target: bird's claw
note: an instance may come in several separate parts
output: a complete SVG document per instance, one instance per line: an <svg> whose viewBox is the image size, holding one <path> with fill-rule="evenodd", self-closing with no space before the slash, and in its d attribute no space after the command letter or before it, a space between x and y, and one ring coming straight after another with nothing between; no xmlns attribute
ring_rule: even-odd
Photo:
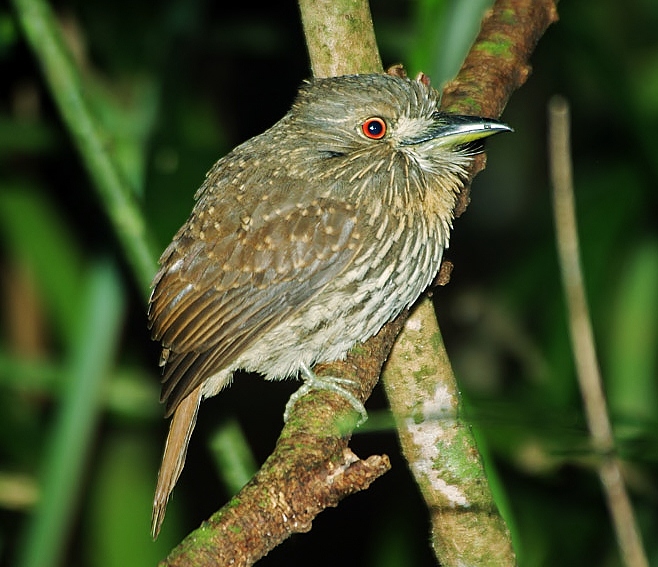
<svg viewBox="0 0 658 567"><path fill-rule="evenodd" d="M328 390L338 394L347 400L353 408L359 415L359 419L355 425L358 427L363 424L368 418L367 412L362 402L353 394L342 385L355 385L354 381L350 379L330 376L317 376L305 363L301 368L300 374L304 382L300 388L292 394L286 405L284 413L284 422L288 421L293 407L297 401L312 390Z"/></svg>

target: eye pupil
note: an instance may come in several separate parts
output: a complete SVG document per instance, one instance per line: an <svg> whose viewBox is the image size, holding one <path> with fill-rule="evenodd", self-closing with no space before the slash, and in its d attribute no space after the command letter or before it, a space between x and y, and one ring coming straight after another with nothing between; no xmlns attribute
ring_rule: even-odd
<svg viewBox="0 0 658 567"><path fill-rule="evenodd" d="M368 131L371 136L376 137L380 135L383 130L383 127L381 123L377 121L370 121L368 124Z"/></svg>
<svg viewBox="0 0 658 567"><path fill-rule="evenodd" d="M371 139L377 140L382 138L386 133L386 124L383 119L376 117L370 118L365 121L362 126L362 130L365 136Z"/></svg>

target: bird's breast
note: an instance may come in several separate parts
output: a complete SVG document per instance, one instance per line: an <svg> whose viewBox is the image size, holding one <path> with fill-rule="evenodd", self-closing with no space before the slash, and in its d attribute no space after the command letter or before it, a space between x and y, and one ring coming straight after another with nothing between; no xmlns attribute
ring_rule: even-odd
<svg viewBox="0 0 658 567"><path fill-rule="evenodd" d="M381 214L379 223L374 223L362 235L363 245L349 267L335 278L293 317L271 330L244 356L239 366L265 374L268 379L279 379L295 373L301 362L308 364L342 359L355 344L366 340L378 332L380 328L416 300L433 279L440 265L444 244L440 227L431 225L423 219Z"/></svg>

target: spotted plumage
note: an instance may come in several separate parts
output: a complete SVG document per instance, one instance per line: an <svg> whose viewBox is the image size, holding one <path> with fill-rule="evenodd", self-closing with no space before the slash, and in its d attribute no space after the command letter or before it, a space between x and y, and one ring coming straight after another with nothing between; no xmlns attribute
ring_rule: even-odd
<svg viewBox="0 0 658 567"><path fill-rule="evenodd" d="M161 267L154 281L149 314L154 338L162 343L164 369L162 399L173 418L159 480L154 509L154 534L158 531L168 496L183 466L188 443L201 399L217 394L229 381L236 368L257 372L272 380L295 376L302 367L342 358L353 345L369 338L419 296L435 276L449 238L453 210L471 154L468 143L509 128L490 120L445 115L438 112L439 95L424 82L385 75L363 75L314 80L303 86L290 112L269 130L237 147L213 166L196 196L197 202L190 216L161 257Z"/></svg>

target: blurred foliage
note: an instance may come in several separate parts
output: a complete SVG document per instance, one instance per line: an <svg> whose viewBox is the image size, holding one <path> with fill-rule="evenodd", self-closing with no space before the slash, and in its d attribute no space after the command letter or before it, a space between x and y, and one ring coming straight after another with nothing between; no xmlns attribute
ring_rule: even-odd
<svg viewBox="0 0 658 567"><path fill-rule="evenodd" d="M554 243L546 169L545 106L554 92L566 96L572 105L576 194L585 274L600 359L621 454L652 565L658 565L658 385L658 35L658 4L653 0L560 2L561 21L542 39L533 58L534 73L510 103L503 118L517 131L489 143L489 168L476 179L468 212L457 221L449 257L456 265L450 285L434 293L446 343L463 390L465 404L511 515L524 567L620 564L588 441L570 351ZM239 376L231 390L204 404L186 468L157 543L149 538L150 504L165 428L157 402L157 348L149 341L142 290L137 289L119 244L9 5L0 4L0 565L30 564L28 546L60 474L72 474L50 548L50 565L151 565L230 496L219 479L244 477L216 470L234 459L209 456L214 433L224 417L237 420L257 462L266 458L277 436L286 399L296 384L266 384L255 376ZM163 248L190 211L194 192L212 163L236 144L263 130L284 114L309 68L295 3L226 4L199 0L151 2L57 0L53 5L76 56L93 109L106 131L112 154L141 201L147 224ZM261 565L432 565L426 513L397 448L393 430L358 434L352 443L357 454L390 453L395 469L363 493L320 515L309 534L296 536L262 560ZM411 75L423 69L440 85L456 71L488 2L372 0L373 16L385 65L404 61ZM374 422L386 402L378 392L369 403ZM99 353L90 371L84 356Z"/></svg>

